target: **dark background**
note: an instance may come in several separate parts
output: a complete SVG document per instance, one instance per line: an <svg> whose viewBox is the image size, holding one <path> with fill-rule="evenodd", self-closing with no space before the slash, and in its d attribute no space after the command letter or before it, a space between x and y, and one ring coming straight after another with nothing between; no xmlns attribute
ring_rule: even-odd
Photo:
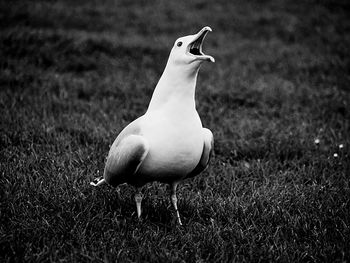
<svg viewBox="0 0 350 263"><path fill-rule="evenodd" d="M348 1L201 1L30 1L0 1L0 186L0 262L19 261L92 262L136 261L151 262L201 262L314 261L343 262L349 260L349 198L349 165L350 122L349 105L350 6ZM200 70L196 94L197 106L204 125L212 130L216 141L214 157L209 168L194 179L183 182L178 189L179 208L185 226L180 227L175 224L166 186L156 182L144 187L143 221L137 222L132 187L124 185L117 191L107 186L96 189L90 187L89 182L102 173L109 146L123 127L146 111L154 87L162 72L172 45L178 37L195 33L205 25L213 27L204 44L205 53L215 56L216 64L206 63Z"/></svg>

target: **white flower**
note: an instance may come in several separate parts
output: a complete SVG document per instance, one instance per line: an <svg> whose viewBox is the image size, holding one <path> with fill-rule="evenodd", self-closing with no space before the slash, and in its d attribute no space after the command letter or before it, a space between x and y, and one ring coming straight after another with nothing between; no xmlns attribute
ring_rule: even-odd
<svg viewBox="0 0 350 263"><path fill-rule="evenodd" d="M336 153L334 153L333 156L334 158L338 158L338 154Z"/></svg>
<svg viewBox="0 0 350 263"><path fill-rule="evenodd" d="M341 149L345 146L342 144L340 144L339 147Z"/></svg>
<svg viewBox="0 0 350 263"><path fill-rule="evenodd" d="M317 137L314 141L315 144L319 144L320 142L320 141Z"/></svg>

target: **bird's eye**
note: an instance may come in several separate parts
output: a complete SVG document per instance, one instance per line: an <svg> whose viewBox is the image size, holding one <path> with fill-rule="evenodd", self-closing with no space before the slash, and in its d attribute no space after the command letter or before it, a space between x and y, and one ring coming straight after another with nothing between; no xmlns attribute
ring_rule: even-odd
<svg viewBox="0 0 350 263"><path fill-rule="evenodd" d="M180 40L178 43L177 41L177 45L179 48L182 44L182 42Z"/></svg>

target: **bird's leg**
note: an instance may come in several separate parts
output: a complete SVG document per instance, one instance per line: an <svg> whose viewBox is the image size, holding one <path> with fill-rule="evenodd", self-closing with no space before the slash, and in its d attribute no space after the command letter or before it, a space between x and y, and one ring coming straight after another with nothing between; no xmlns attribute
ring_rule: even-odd
<svg viewBox="0 0 350 263"><path fill-rule="evenodd" d="M177 205L177 198L176 193L177 183L173 183L171 186L171 201L174 207L176 214L177 219L180 226L182 225L182 223L180 217L180 216Z"/></svg>
<svg viewBox="0 0 350 263"><path fill-rule="evenodd" d="M141 204L143 196L141 192L141 188L137 188L137 191L135 195L135 199L137 211L138 218L140 219L141 213Z"/></svg>

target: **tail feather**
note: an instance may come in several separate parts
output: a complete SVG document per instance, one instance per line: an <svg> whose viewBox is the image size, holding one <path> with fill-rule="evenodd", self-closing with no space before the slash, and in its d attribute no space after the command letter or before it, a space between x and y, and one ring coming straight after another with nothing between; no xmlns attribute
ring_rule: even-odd
<svg viewBox="0 0 350 263"><path fill-rule="evenodd" d="M95 187L96 187L100 185L105 184L106 182L104 178L98 177L100 178L95 178L91 183L90 181L90 185L94 186Z"/></svg>

